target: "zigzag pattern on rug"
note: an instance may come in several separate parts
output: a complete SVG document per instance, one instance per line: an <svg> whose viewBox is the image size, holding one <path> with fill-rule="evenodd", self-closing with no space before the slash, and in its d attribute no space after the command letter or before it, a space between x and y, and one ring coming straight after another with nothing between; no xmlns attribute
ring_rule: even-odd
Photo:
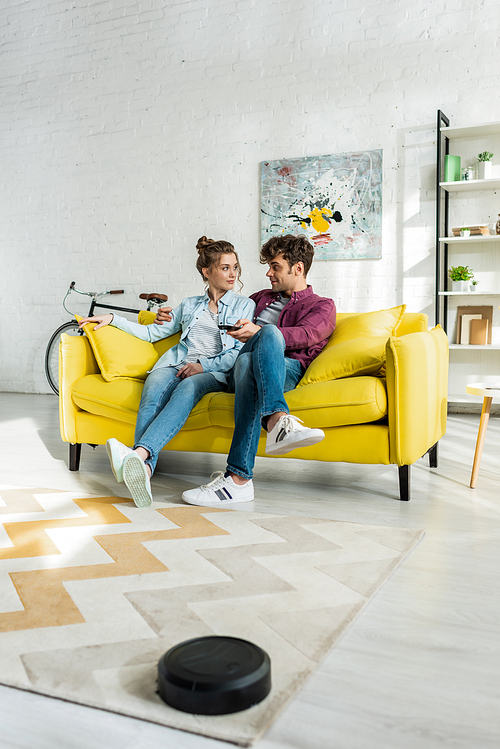
<svg viewBox="0 0 500 749"><path fill-rule="evenodd" d="M0 487L0 678L3 683L247 746L259 737L383 583L424 534L420 531L319 519L154 502L151 507L138 510L129 498L109 496L82 496L78 493L39 488ZM179 642L211 634L238 637L255 643L271 656L272 692L260 703L240 713L215 716L192 715L176 710L163 702L156 691L157 664L161 656ZM171 495L179 496L178 480L173 478Z"/></svg>

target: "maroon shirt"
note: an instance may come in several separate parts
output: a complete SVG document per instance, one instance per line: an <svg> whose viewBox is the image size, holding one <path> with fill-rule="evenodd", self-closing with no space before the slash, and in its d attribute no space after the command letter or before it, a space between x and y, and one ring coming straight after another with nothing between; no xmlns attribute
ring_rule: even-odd
<svg viewBox="0 0 500 749"><path fill-rule="evenodd" d="M306 369L313 359L321 352L335 328L336 316L336 308L333 299L317 296L310 285L306 289L293 293L290 300L283 309L278 320L277 326L283 335L285 342L285 356L299 360ZM265 289L249 296L256 302L254 321L258 317L262 310L279 297L279 293L275 292L271 289Z"/></svg>

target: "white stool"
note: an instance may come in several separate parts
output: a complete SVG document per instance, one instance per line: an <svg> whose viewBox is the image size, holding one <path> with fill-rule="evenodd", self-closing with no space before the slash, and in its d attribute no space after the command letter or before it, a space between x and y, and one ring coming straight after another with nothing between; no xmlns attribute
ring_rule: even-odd
<svg viewBox="0 0 500 749"><path fill-rule="evenodd" d="M489 382L472 383L466 386L466 393L483 397L483 403L480 422L477 439L474 459L470 484L470 488L475 488L477 481L480 464L490 413L492 400L500 400L500 380L493 380Z"/></svg>

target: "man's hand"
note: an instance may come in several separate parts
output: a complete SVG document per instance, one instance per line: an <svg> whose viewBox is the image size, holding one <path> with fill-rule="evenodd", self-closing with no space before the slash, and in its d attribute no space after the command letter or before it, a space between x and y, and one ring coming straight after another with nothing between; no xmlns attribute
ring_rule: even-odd
<svg viewBox="0 0 500 749"><path fill-rule="evenodd" d="M169 307L164 307L158 309L156 316L153 322L156 324L161 325L165 322L170 322L172 319L171 312L173 308Z"/></svg>
<svg viewBox="0 0 500 749"><path fill-rule="evenodd" d="M256 325L248 319L239 319L235 324L235 326L243 326L237 330L231 331L227 331L229 335L235 339L244 343L256 334L261 328L261 326Z"/></svg>
<svg viewBox="0 0 500 749"><path fill-rule="evenodd" d="M203 372L203 366L198 362L192 362L185 365L179 369L176 376L182 379Z"/></svg>
<svg viewBox="0 0 500 749"><path fill-rule="evenodd" d="M112 314L105 314L91 317L87 317L80 320L78 324L80 328L86 324L95 322L98 323L92 330L96 330L109 324L110 324L113 319L114 315Z"/></svg>

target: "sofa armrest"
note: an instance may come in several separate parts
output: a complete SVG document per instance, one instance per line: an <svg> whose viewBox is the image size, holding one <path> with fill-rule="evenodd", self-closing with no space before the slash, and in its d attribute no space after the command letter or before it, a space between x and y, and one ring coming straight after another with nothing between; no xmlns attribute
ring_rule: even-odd
<svg viewBox="0 0 500 749"><path fill-rule="evenodd" d="M425 454L446 432L447 407L448 367L449 362L447 337L439 325L430 331L414 333L400 337L390 337L386 347L386 359L390 453L391 462L400 465L410 465Z"/></svg>
<svg viewBox="0 0 500 749"><path fill-rule="evenodd" d="M88 374L95 374L100 372L88 340L85 336L72 336L62 333L59 350L59 409L61 438L64 442L77 443L76 415L80 409L74 403L72 397L73 386L76 381Z"/></svg>

